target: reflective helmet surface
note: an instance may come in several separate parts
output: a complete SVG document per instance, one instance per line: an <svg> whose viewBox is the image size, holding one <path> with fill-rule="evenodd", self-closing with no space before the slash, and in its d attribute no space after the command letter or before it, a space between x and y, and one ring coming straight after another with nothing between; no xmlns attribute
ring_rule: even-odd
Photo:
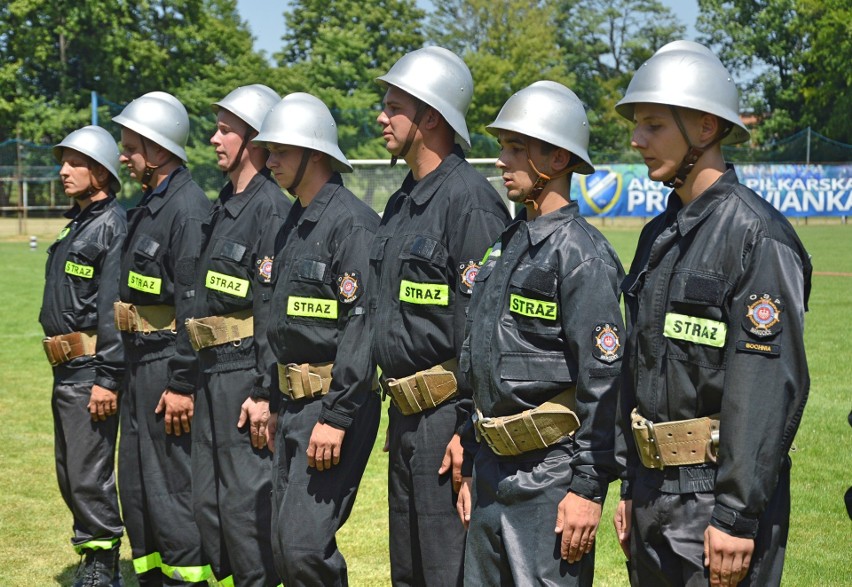
<svg viewBox="0 0 852 587"><path fill-rule="evenodd" d="M722 140L722 144L733 144L748 141L750 133L739 118L739 93L731 76L720 60L705 46L689 41L680 40L668 44L661 48L636 71L623 98L615 107L618 114L632 121L635 105L641 103L653 103L688 108L715 115L734 125L732 131Z"/></svg>
<svg viewBox="0 0 852 587"><path fill-rule="evenodd" d="M282 98L272 89L262 84L253 84L236 88L221 100L212 105L214 111L224 108L239 118L256 131L260 130L264 119L269 112Z"/></svg>
<svg viewBox="0 0 852 587"><path fill-rule="evenodd" d="M69 148L85 155L104 167L111 176L110 185L114 192L118 192L121 186L118 173L119 159L119 151L115 141L108 131L98 126L90 125L71 132L61 142L54 146L52 152L57 162L61 162L63 150Z"/></svg>
<svg viewBox="0 0 852 587"><path fill-rule="evenodd" d="M299 92L287 95L277 104L272 109L265 119L258 135L252 141L267 148L270 144L291 145L321 152L330 156L332 168L336 171L345 173L352 171L352 167L338 146L338 136L337 127L333 117L327 106L319 99L308 93Z"/></svg>
<svg viewBox="0 0 852 587"><path fill-rule="evenodd" d="M377 82L384 87L391 85L397 87L425 103L439 112L456 133L456 141L466 149L470 148L470 138L465 119L473 94L473 79L469 69L462 59L452 52L441 47L431 46L410 52L399 59L385 75L376 78Z"/></svg>
<svg viewBox="0 0 852 587"><path fill-rule="evenodd" d="M164 148L186 162L187 158L185 148L189 132L189 119L185 108L179 100L169 93L156 91L145 94L134 100L125 107L119 116L112 118L115 123L132 131Z"/></svg>
<svg viewBox="0 0 852 587"><path fill-rule="evenodd" d="M595 172L587 151L590 133L588 120L583 104L573 92L563 85L552 81L538 81L512 95L503 106L494 122L486 128L491 135L498 136L500 130L515 132L566 149L581 159L585 164L576 169L576 173L589 174Z"/></svg>

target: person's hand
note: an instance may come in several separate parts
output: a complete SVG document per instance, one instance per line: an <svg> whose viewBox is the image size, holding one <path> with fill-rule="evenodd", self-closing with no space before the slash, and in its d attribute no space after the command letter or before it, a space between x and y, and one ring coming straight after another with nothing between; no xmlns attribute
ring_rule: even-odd
<svg viewBox="0 0 852 587"><path fill-rule="evenodd" d="M601 505L569 491L558 505L555 532L561 535L561 557L569 563L574 563L578 561L593 548L596 534L602 511Z"/></svg>
<svg viewBox="0 0 852 587"><path fill-rule="evenodd" d="M190 394L182 394L166 389L161 396L155 411L156 414L164 413L165 429L167 434L173 434L176 436L180 436L182 432L189 433L191 430L191 423L194 413L194 397Z"/></svg>
<svg viewBox="0 0 852 587"><path fill-rule="evenodd" d="M628 561L630 558L629 542L631 530L632 500L621 500L616 508L613 521L618 541L621 548Z"/></svg>
<svg viewBox="0 0 852 587"><path fill-rule="evenodd" d="M117 392L105 388L96 384L92 386L89 403L87 405L92 421L104 421L117 412L118 406Z"/></svg>
<svg viewBox="0 0 852 587"><path fill-rule="evenodd" d="M463 457L463 451L460 434L454 434L447 446L445 452L438 474L441 475L451 471L452 477L453 491L457 493L460 491L462 480L461 470Z"/></svg>
<svg viewBox="0 0 852 587"><path fill-rule="evenodd" d="M345 430L323 423L317 423L314 427L309 442L308 450L307 448L308 465L320 471L327 470L334 466L339 464L343 440L345 435Z"/></svg>
<svg viewBox="0 0 852 587"><path fill-rule="evenodd" d="M270 451L274 452L275 448L274 444L277 427L278 413L271 413L266 427L266 435L267 445Z"/></svg>
<svg viewBox="0 0 852 587"><path fill-rule="evenodd" d="M241 406L240 414L237 425L238 428L242 428L249 422L250 441L253 447L259 449L263 449L268 444L267 435L267 428L270 417L269 402L265 399L255 399L250 397L245 400Z"/></svg>
<svg viewBox="0 0 852 587"><path fill-rule="evenodd" d="M745 578L749 568L754 548L754 540L732 536L712 526L708 526L704 535L704 566L709 569L711 587L734 587Z"/></svg>
<svg viewBox="0 0 852 587"><path fill-rule="evenodd" d="M472 477L463 477L462 479L461 486L458 492L458 498L456 504L457 511L461 522L466 531L469 525L472 507L472 500L471 491Z"/></svg>

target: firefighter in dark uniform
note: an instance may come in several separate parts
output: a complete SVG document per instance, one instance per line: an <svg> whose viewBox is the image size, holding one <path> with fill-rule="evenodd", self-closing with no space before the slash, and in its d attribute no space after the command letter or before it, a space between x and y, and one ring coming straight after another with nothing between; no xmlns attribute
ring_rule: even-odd
<svg viewBox="0 0 852 587"><path fill-rule="evenodd" d="M61 493L74 518L72 545L86 559L74 585L117 586L122 584L118 567L120 541L123 531L115 482L114 462L118 424L118 396L124 376L124 354L120 336L114 325L113 304L118 298L118 282L121 246L126 235L126 215L114 196L120 189L118 174L118 148L110 134L100 127L88 126L71 133L53 149L65 193L73 200L73 207L64 215L71 220L48 251L44 296L39 320L45 332L44 347L55 377L52 400L57 477Z"/></svg>
<svg viewBox="0 0 852 587"><path fill-rule="evenodd" d="M626 466L615 522L622 547L630 558L632 585L707 585L779 585L790 517L790 460L787 454L801 418L810 384L803 340L803 320L810 288L811 263L790 223L758 195L740 183L732 166L726 166L720 145L747 141L749 134L738 117L738 92L726 68L707 48L693 42L677 41L662 48L638 69L616 111L635 124L631 144L644 157L650 178L673 188L664 211L643 228L629 273L623 284L629 334L621 394L622 455Z"/></svg>
<svg viewBox="0 0 852 587"><path fill-rule="evenodd" d="M127 364L127 387L122 400L119 460L119 488L123 514L133 553L134 568L142 585L170 585L205 584L211 568L203 562L199 532L192 514L190 434L198 369L195 359L176 352L176 344L189 344L184 322L193 313L193 284L202 238L201 226L211 205L184 165L189 122L185 108L175 97L163 92L150 92L131 102L114 121L121 126L122 162L143 189L142 200L128 212L128 235L123 246L119 287L120 300L115 307L116 326L122 331Z"/></svg>
<svg viewBox="0 0 852 587"><path fill-rule="evenodd" d="M473 95L473 80L465 63L453 53L440 47L428 47L403 55L378 82L386 88L383 109L377 119L393 162L402 157L411 168L401 187L388 201L370 253L372 340L373 357L382 371L382 388L392 397L386 447L389 452L389 527L392 582L397 585L453 585L462 583L465 532L456 519L455 501L461 482L462 449L459 432L471 413L470 389L456 385L457 362L464 335L465 316L476 273L485 250L497 239L510 218L497 193L466 161L461 147L471 147L464 117Z"/></svg>
<svg viewBox="0 0 852 587"><path fill-rule="evenodd" d="M588 174L594 171L588 155L589 127L583 105L573 92L557 82L539 81L511 96L487 130L498 138L502 150L497 162L510 200L525 206L523 216L510 225L488 253L477 275L468 316L468 335L461 353L460 372L472 387L475 409L472 429L465 434L465 478L458 502L459 517L468 529L464 580L471 585L550 584L591 586L594 572L594 542L607 487L617 474L614 456L615 415L623 330L618 289L624 274L619 259L608 241L579 215L578 203L570 201L570 184L573 172ZM481 442L469 442L473 432Z"/></svg>
<svg viewBox="0 0 852 587"><path fill-rule="evenodd" d="M201 383L196 399L192 438L192 483L195 518L201 533L203 550L219 583L257 587L274 586L280 583L274 570L270 538L271 453L266 446L266 423L269 417L268 393L262 381L273 358L265 335L271 290L271 269L276 235L290 206L266 168L267 150L251 142L271 108L281 100L272 89L260 84L237 88L213 106L217 112L217 130L210 140L215 148L219 167L230 177L203 226L204 242L196 273L194 317L186 324L193 349L178 348L180 353L198 352Z"/></svg>
<svg viewBox="0 0 852 587"><path fill-rule="evenodd" d="M268 336L277 361L270 370L271 394L275 393L273 419L267 429L274 454L272 544L277 569L285 585L326 587L348 585L347 566L334 537L348 518L377 433L381 401L374 389L375 367L370 355L369 329L366 301L369 245L379 222L378 215L343 186L340 173L353 170L337 144L337 130L333 117L323 102L308 93L296 93L286 96L267 117L255 141L271 150L267 164L280 184L297 198L278 237L273 271L274 289L268 323Z"/></svg>

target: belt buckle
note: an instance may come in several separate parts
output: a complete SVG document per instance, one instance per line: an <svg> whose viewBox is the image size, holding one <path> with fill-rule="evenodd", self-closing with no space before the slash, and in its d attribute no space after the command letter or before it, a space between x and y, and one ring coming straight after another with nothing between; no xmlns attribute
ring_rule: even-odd
<svg viewBox="0 0 852 587"><path fill-rule="evenodd" d="M706 455L707 459L713 463L717 463L717 457L720 435L719 430L717 429L715 430L711 430L709 439L706 445Z"/></svg>
<svg viewBox="0 0 852 587"><path fill-rule="evenodd" d="M649 442L654 448L653 452L656 453L652 457L654 461L654 468L660 470L664 470L664 465L662 462L660 450L657 439L656 429L652 421L645 418L644 424L648 432Z"/></svg>

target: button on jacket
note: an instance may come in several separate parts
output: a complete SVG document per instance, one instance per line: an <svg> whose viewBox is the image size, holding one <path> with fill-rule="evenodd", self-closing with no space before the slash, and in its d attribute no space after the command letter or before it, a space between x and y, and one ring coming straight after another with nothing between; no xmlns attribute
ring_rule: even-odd
<svg viewBox="0 0 852 587"><path fill-rule="evenodd" d="M366 312L368 252L378 221L378 215L345 188L339 174L334 174L305 209L297 201L292 207L279 236L273 272L275 285L269 320L269 338L278 363L317 363L334 362L330 390L324 397L320 421L345 429L349 427L357 410L369 395L375 367L370 355L369 332ZM270 388L274 398L279 396L277 369L274 363L270 371Z"/></svg>
<svg viewBox="0 0 852 587"><path fill-rule="evenodd" d="M229 371L238 369L253 370L256 376L252 397L268 397L268 391L263 385L263 380L274 357L267 341L266 330L272 286L272 266L275 254L275 239L290 208L290 202L271 178L268 169L254 176L242 193L234 196L232 183L228 183L213 206L202 227L204 242L197 269L193 317L200 318L224 315L247 309L253 310L255 329L252 337L238 346L227 344L209 348L204 351L202 365L208 372ZM194 353L190 347L180 349L182 353Z"/></svg>
<svg viewBox="0 0 852 587"><path fill-rule="evenodd" d="M200 188L192 181L190 172L184 167L180 167L151 192L145 195L139 205L128 212L128 237L124 244L119 285L120 300L140 306L151 305L167 305L176 307L177 345L185 349L190 343L183 322L193 314L194 277L202 242L201 225L210 208L210 202ZM179 393L191 393L195 390L197 371L194 359L183 353L176 353L169 360L168 388ZM147 360L172 354L175 335L167 331L159 331L144 335L133 336L126 350L135 354L144 354Z"/></svg>
<svg viewBox="0 0 852 587"><path fill-rule="evenodd" d="M124 354L120 333L115 329L113 304L118 298L118 287L121 247L126 235L126 214L113 195L106 199L94 202L82 211L76 204L65 216L72 220L62 231L58 240L49 247L46 268L46 281L40 319L46 337L81 331L97 331L97 349L92 365L95 369L95 384L111 390L118 390L124 374Z"/></svg>
<svg viewBox="0 0 852 587"><path fill-rule="evenodd" d="M642 416L656 423L721 414L715 489L712 477L700 488L663 487L664 492L716 491L712 525L735 534L738 519L757 520L778 484L779 473L799 424L810 384L803 340L803 320L810 288L811 262L788 220L752 191L739 184L734 169L729 169L703 194L684 208L675 192L669 196L667 210L643 228L631 269L623 284L629 329L629 340L620 417L626 445L627 481L622 491L629 497L631 480L648 474L639 461L629 426L629 411L635 407Z"/></svg>
<svg viewBox="0 0 852 587"><path fill-rule="evenodd" d="M463 340L466 310L470 299L472 273L470 266L479 264L486 249L493 244L508 222L509 216L498 195L464 159L460 147L456 148L435 170L417 183L410 172L402 186L389 200L370 253L371 288L372 296L370 310L374 317L373 356L387 378L400 378L458 357ZM470 398L470 389L459 389L461 396ZM459 415L459 426L469 416L468 412Z"/></svg>
<svg viewBox="0 0 852 587"><path fill-rule="evenodd" d="M460 370L473 389L474 402L485 417L510 416L541 405L566 389L576 388L576 412L581 424L570 445L573 451L571 491L590 499L604 498L607 484L616 477L613 448L616 396L621 363L623 327L618 299L623 270L615 252L600 232L580 217L576 201L532 221L519 220L510 225L489 253L477 275L467 325L469 334L461 353Z"/></svg>

